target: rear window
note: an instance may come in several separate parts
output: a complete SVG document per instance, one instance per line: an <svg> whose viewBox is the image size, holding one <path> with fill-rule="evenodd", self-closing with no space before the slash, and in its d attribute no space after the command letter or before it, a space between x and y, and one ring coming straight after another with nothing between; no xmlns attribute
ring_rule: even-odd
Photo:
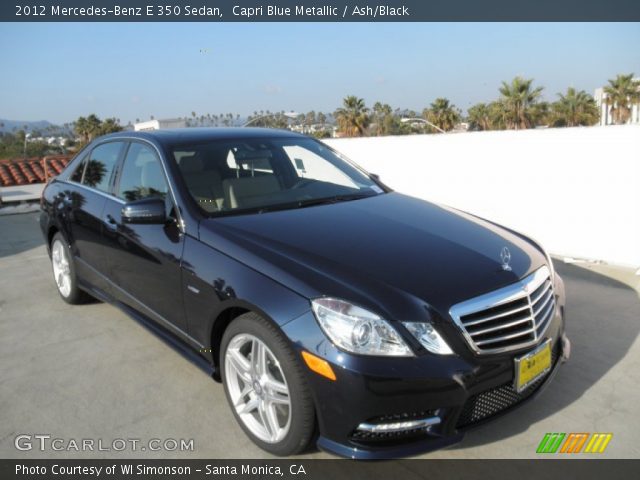
<svg viewBox="0 0 640 480"><path fill-rule="evenodd" d="M88 154L84 154L82 158L78 161L73 163L77 164L76 165L69 178L69 180L77 183L81 183L86 165L88 156Z"/></svg>
<svg viewBox="0 0 640 480"><path fill-rule="evenodd" d="M93 149L89 158L84 174L82 182L83 184L105 192L109 192L112 178L116 165L121 153L124 143L120 142L110 142L98 146Z"/></svg>

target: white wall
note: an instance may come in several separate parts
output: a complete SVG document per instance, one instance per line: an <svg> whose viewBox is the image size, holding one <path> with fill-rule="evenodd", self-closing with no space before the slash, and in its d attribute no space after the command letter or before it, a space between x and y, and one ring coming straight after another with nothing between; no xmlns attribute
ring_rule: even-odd
<svg viewBox="0 0 640 480"><path fill-rule="evenodd" d="M379 174L382 181L397 191L461 209L498 222L536 238L553 254L593 259L634 267L640 266L640 125L547 129L344 139L330 139L325 141L369 171Z"/></svg>

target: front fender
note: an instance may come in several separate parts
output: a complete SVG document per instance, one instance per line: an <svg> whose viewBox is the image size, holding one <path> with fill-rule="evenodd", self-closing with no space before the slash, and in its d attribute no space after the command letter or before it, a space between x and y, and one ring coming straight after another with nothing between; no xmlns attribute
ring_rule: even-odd
<svg viewBox="0 0 640 480"><path fill-rule="evenodd" d="M190 236L185 236L185 244L182 262L183 285L185 313L187 317L190 335L203 345L210 346L215 321L227 310L233 308L254 311L275 324L281 326L298 317L310 309L309 300L270 278Z"/></svg>

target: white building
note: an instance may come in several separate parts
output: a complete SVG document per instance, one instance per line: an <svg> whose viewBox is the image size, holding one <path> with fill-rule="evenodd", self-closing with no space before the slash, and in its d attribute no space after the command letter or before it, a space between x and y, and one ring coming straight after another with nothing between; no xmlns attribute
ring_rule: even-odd
<svg viewBox="0 0 640 480"><path fill-rule="evenodd" d="M134 131L144 131L164 129L175 128L186 128L186 121L182 119L165 119L161 120L151 120L134 124Z"/></svg>
<svg viewBox="0 0 640 480"><path fill-rule="evenodd" d="M612 106L607 104L605 100L607 96L604 91L604 87L601 87L594 90L594 98L600 110L600 125L604 126L614 124L613 117L611 113ZM631 114L627 124L640 124L640 105L636 103L631 106ZM640 78L635 78L634 81L640 81Z"/></svg>

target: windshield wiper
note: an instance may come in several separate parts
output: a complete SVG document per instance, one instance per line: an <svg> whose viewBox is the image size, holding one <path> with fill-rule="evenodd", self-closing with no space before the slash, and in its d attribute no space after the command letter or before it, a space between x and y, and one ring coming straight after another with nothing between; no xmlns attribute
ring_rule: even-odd
<svg viewBox="0 0 640 480"><path fill-rule="evenodd" d="M330 204L372 197L379 195L375 193L359 193L355 194L337 195L331 197L315 198L265 206L242 209L235 209L216 212L211 216L218 217L253 214L259 214L276 211L303 208L319 205Z"/></svg>
<svg viewBox="0 0 640 480"><path fill-rule="evenodd" d="M357 194L337 195L329 197L301 200L296 203L297 208L302 208L319 205L326 204L330 204L354 200L375 196L377 195L368 193L366 194L362 193Z"/></svg>

